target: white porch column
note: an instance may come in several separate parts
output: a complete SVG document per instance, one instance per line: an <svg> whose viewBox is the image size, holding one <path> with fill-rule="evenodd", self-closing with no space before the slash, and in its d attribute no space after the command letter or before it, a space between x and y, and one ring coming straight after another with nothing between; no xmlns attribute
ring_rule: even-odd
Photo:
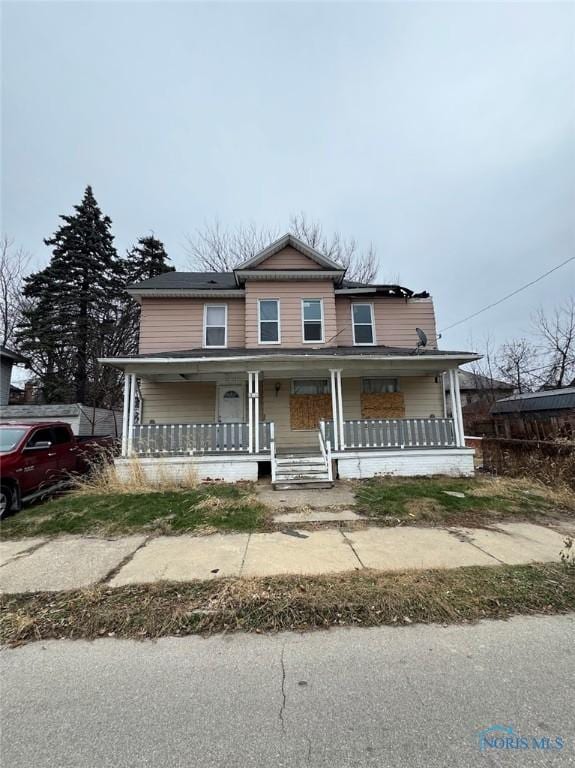
<svg viewBox="0 0 575 768"><path fill-rule="evenodd" d="M336 375L337 388L338 410L339 443L340 450L345 450L344 422L342 399L342 385L341 370L337 370Z"/></svg>
<svg viewBox="0 0 575 768"><path fill-rule="evenodd" d="M127 455L131 457L133 448L133 430L135 418L135 405L136 383L136 374L130 374L130 390L129 399L128 422L127 447Z"/></svg>
<svg viewBox="0 0 575 768"><path fill-rule="evenodd" d="M456 445L460 447L463 443L463 435L462 422L460 415L457 394L459 388L458 385L458 380L457 369L450 369L448 375L450 394L450 398L452 418L454 425Z"/></svg>
<svg viewBox="0 0 575 768"><path fill-rule="evenodd" d="M259 423L260 419L259 406L259 371L248 371L248 423L249 445L249 453L259 453Z"/></svg>
<svg viewBox="0 0 575 768"><path fill-rule="evenodd" d="M254 374L254 434L255 438L254 443L254 452L259 455L260 443L260 436L259 431L260 419L259 396L259 371L255 371Z"/></svg>
<svg viewBox="0 0 575 768"><path fill-rule="evenodd" d="M122 432L121 453L122 457L126 457L127 453L128 431L128 423L129 401L130 394L131 376L124 372L124 388L123 409Z"/></svg>
<svg viewBox="0 0 575 768"><path fill-rule="evenodd" d="M459 446L464 447L465 446L464 425L463 420L461 400L460 389L460 385L458 373L458 369L454 369L454 386L456 405L456 409L454 413L454 417L457 421L459 426L460 441Z"/></svg>
<svg viewBox="0 0 575 768"><path fill-rule="evenodd" d="M338 404L336 388L336 370L330 368L330 377L332 405L333 436L333 448L335 451L339 450L339 429L338 408Z"/></svg>
<svg viewBox="0 0 575 768"><path fill-rule="evenodd" d="M251 453L253 452L253 426L252 387L252 383L253 373L250 371L248 371L248 452Z"/></svg>

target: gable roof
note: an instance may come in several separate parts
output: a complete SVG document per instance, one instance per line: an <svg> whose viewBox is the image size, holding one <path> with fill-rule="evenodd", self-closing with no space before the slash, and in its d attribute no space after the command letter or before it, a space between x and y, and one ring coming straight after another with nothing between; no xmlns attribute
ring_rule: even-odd
<svg viewBox="0 0 575 768"><path fill-rule="evenodd" d="M254 256L237 266L237 270L253 269L267 259L285 248L290 246L317 264L324 269L345 272L345 268L339 264L328 258L290 233L286 233Z"/></svg>

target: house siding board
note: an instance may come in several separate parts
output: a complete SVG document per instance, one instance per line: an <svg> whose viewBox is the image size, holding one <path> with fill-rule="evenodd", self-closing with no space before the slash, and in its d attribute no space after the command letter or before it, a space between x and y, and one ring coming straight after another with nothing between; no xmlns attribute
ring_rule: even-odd
<svg viewBox="0 0 575 768"><path fill-rule="evenodd" d="M336 343L340 346L353 346L353 338L351 308L351 303L371 303L374 307L376 342L380 345L415 348L418 338L415 328L419 327L428 335L428 345L432 348L436 348L436 326L433 302L431 298L425 299L410 299L373 297L357 295L354 299L344 296L335 296L338 335Z"/></svg>
<svg viewBox="0 0 575 768"><path fill-rule="evenodd" d="M142 417L142 424L148 424L152 418L157 423L213 423L216 419L216 384L212 382L184 382L164 383L147 381L143 380L140 385L143 400Z"/></svg>
<svg viewBox="0 0 575 768"><path fill-rule="evenodd" d="M280 300L281 326L281 347L309 348L333 346L338 342L334 338L337 333L333 283L328 280L291 280L289 281L246 281L245 336L245 347L252 348L267 346L258 344L258 299L274 298ZM302 337L302 315L301 302L302 298L314 298L323 299L324 321L324 343L304 344Z"/></svg>
<svg viewBox="0 0 575 768"><path fill-rule="evenodd" d="M10 384L13 361L2 358L0 361L0 405L7 405L9 401Z"/></svg>
<svg viewBox="0 0 575 768"><path fill-rule="evenodd" d="M295 269L299 270L306 269L312 269L317 270L322 268L317 263L292 247L288 246L279 251L275 254L269 257L256 266L256 269L270 270L277 269Z"/></svg>
<svg viewBox="0 0 575 768"><path fill-rule="evenodd" d="M171 298L146 298L142 300L139 353L185 350L203 347L204 304L228 304L228 319L227 346L231 348L245 347L245 334L244 299L190 298Z"/></svg>

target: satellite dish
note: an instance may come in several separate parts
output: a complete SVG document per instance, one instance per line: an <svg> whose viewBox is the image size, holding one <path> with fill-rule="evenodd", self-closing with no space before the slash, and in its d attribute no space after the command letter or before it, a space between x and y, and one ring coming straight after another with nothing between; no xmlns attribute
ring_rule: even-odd
<svg viewBox="0 0 575 768"><path fill-rule="evenodd" d="M417 348L424 347L427 345L428 341L427 336L424 331L420 328L417 327L416 330L419 340L417 344Z"/></svg>

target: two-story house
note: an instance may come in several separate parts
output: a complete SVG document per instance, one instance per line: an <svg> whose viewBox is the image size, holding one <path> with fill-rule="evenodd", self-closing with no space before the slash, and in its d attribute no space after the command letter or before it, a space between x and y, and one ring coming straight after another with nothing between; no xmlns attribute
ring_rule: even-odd
<svg viewBox="0 0 575 768"><path fill-rule="evenodd" d="M335 477L353 478L387 474L472 474L473 452L465 448L457 374L458 365L477 359L474 353L437 350L433 301L428 293L416 293L398 285L365 285L345 280L345 269L292 236L287 234L230 273L167 273L130 287L130 292L141 304L140 348L138 356L100 360L125 371L124 437L119 469L135 454L146 473L183 474L192 466L198 477L229 480L254 479L268 470L277 486L290 481L329 482ZM447 417L442 375L449 376L452 419Z"/></svg>

